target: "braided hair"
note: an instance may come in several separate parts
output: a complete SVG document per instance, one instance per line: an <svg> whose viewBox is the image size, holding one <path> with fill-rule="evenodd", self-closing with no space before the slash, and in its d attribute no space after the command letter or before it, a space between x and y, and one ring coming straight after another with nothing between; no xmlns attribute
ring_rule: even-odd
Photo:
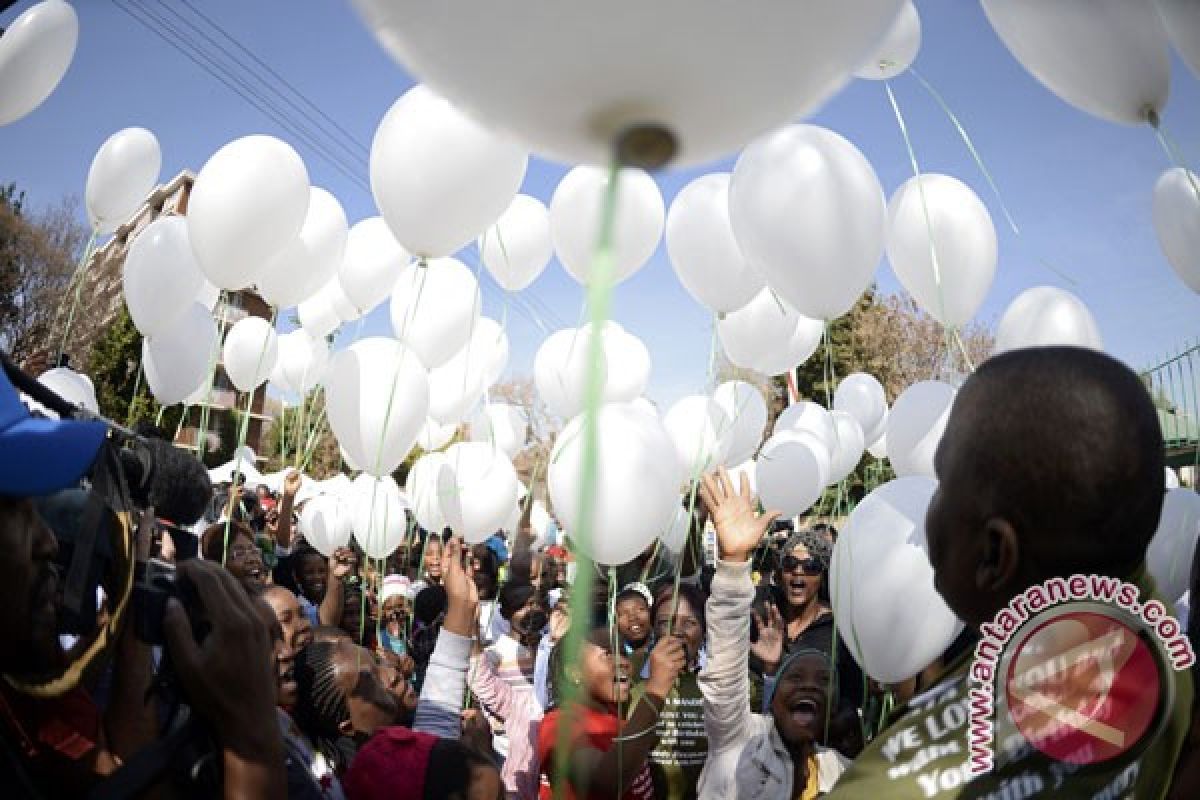
<svg viewBox="0 0 1200 800"><path fill-rule="evenodd" d="M337 685L337 667L334 659L340 642L317 641L304 648L296 657L295 673L298 689L294 718L298 726L314 744L317 750L327 759L337 772L342 772L349 764L342 737L341 725L350 718L345 692Z"/></svg>

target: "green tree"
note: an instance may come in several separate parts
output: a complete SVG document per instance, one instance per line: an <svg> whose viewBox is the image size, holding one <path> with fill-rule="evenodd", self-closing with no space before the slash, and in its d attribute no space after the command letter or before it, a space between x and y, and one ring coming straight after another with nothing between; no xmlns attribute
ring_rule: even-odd
<svg viewBox="0 0 1200 800"><path fill-rule="evenodd" d="M306 474L318 479L331 477L341 471L342 466L340 449L326 416L322 411L325 403L319 388L305 397L301 406L282 407L278 415L262 436L261 456L267 459L266 468L268 472L303 464L307 458Z"/></svg>

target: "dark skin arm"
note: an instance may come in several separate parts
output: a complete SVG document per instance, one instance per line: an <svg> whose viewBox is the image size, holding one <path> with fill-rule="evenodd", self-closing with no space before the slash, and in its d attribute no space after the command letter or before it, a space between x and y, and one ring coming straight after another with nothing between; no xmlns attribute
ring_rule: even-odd
<svg viewBox="0 0 1200 800"><path fill-rule="evenodd" d="M275 531L275 540L280 547L287 548L291 546L293 531L292 526L294 501L296 495L301 487L301 474L295 470L289 472L285 479L283 490L278 510L278 516L277 527Z"/></svg>
<svg viewBox="0 0 1200 800"><path fill-rule="evenodd" d="M659 741L657 725L661 709L679 673L686 664L686 651L681 639L671 637L659 641L650 655L650 676L645 687L645 691L612 747L606 753L585 745L576 747L570 754L568 777L572 788L579 796L599 800L623 796L645 765L650 753Z"/></svg>
<svg viewBox="0 0 1200 800"><path fill-rule="evenodd" d="M328 563L328 575L325 594L318 611L319 619L322 625L336 626L340 624L343 612L344 594L344 581L353 572L357 562L354 552L351 548L345 547L336 549Z"/></svg>

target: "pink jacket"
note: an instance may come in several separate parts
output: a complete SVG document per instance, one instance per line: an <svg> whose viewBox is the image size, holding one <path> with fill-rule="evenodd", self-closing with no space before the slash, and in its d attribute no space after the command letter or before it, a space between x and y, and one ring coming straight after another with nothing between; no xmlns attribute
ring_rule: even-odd
<svg viewBox="0 0 1200 800"><path fill-rule="evenodd" d="M490 658L476 655L472 660L470 675L471 688L487 712L503 721L509 742L509 752L500 773L509 796L527 800L537 800L540 786L539 764L537 756L538 731L543 714L543 710L532 688L515 688L499 676Z"/></svg>

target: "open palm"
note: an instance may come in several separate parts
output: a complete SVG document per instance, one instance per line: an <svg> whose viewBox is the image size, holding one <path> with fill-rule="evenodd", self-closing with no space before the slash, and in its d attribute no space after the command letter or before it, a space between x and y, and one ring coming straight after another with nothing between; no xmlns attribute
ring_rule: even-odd
<svg viewBox="0 0 1200 800"><path fill-rule="evenodd" d="M757 512L747 476L742 474L739 490L735 491L727 471L723 467L717 472L703 476L700 492L715 528L722 560L739 562L746 561L761 541L770 525L780 514L774 511L761 514Z"/></svg>

